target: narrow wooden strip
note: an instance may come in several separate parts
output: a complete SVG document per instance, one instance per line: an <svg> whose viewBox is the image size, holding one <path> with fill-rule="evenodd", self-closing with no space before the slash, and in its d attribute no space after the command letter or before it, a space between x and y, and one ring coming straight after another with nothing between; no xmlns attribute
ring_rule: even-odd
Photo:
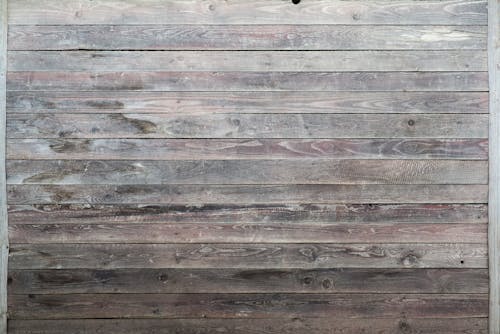
<svg viewBox="0 0 500 334"><path fill-rule="evenodd" d="M349 268L487 268L487 244L416 244L410 243L400 244L255 244L15 244L11 245L9 269L84 269L151 268L220 268L269 269L292 268L312 269Z"/></svg>
<svg viewBox="0 0 500 334"><path fill-rule="evenodd" d="M60 205L9 205L9 219L12 224L55 224L66 223L87 224L166 223L172 222L193 223L200 222L215 223L232 222L236 221L251 223L273 222L298 223L319 223L323 222L338 223L375 223L380 221L390 223L423 223L431 221L435 223L488 223L487 205L481 204L343 204L318 204L310 203L295 205L291 204L233 205L228 204L192 206L186 205L165 205L161 206L149 205L98 205L82 204Z"/></svg>
<svg viewBox="0 0 500 334"><path fill-rule="evenodd" d="M346 224L316 223L242 223L238 222L228 223L183 223L172 223L150 224L134 223L118 224L114 223L98 224L77 224L73 223L65 224L9 224L9 237L12 243L35 243L39 244L62 243L171 243L289 243L361 243L365 242L378 243L479 243L486 244L487 238L487 224L441 224L427 223L423 224L409 223Z"/></svg>
<svg viewBox="0 0 500 334"><path fill-rule="evenodd" d="M40 90L83 91L105 90L120 91L124 90L171 91L361 91L488 91L488 77L487 72L175 72L157 71L125 72L70 72L58 71L56 72L8 72L7 79L7 86L10 91L35 91Z"/></svg>
<svg viewBox="0 0 500 334"><path fill-rule="evenodd" d="M222 25L129 25L105 25L73 25L67 26L9 25L9 50L155 50L430 50L485 50L487 46L487 26L357 26L335 25L241 25L234 26Z"/></svg>
<svg viewBox="0 0 500 334"><path fill-rule="evenodd" d="M448 50L446 51L296 51L283 52L261 51L254 52L242 51L233 52L223 51L179 51L159 52L101 51L97 52L79 51L60 52L42 51L9 51L8 56L9 71L170 71L292 71L301 72L324 71L487 71L487 55L486 51Z"/></svg>
<svg viewBox="0 0 500 334"><path fill-rule="evenodd" d="M375 332L381 334L396 334L402 331L416 332L420 331L429 334L487 334L488 328L487 318L445 319L410 319L406 318L396 319L343 319L336 318L334 322L327 318L303 318L299 317L290 319L239 319L153 319L141 320L135 319L49 320L20 320L10 319L9 324L9 333L18 334L65 334L69 332L77 334L97 333L100 329L103 333L112 334L148 334L152 332L160 334L178 333L191 334L217 334L221 332L228 333L253 334L257 332L264 332L268 334L329 334L340 331L344 334L354 334Z"/></svg>
<svg viewBox="0 0 500 334"><path fill-rule="evenodd" d="M34 92L12 91L7 93L8 112L44 113L49 112L75 113L82 112L102 113L113 112L121 113L129 111L136 113L175 113L184 114L217 113L488 113L488 93L482 92L337 92L230 92L161 92L130 91L124 92L117 91L69 92L40 91Z"/></svg>
<svg viewBox="0 0 500 334"><path fill-rule="evenodd" d="M62 270L9 270L9 294L49 294L94 293L263 293L348 293L488 293L488 269L341 269L262 269L258 270L232 269L140 269L96 270L84 269Z"/></svg>
<svg viewBox="0 0 500 334"><path fill-rule="evenodd" d="M10 114L7 118L7 138L164 138L195 138L199 139L206 138L262 138L266 139L287 138L402 138L488 138L488 115L415 114L406 115L392 114L266 114L202 114L198 115L156 114Z"/></svg>
<svg viewBox="0 0 500 334"><path fill-rule="evenodd" d="M191 24L243 24L247 25L276 24L456 24L460 25L487 24L486 1L476 0L457 0L417 2L411 1L382 1L363 3L355 1L331 1L325 0L301 3L297 6L290 2L258 0L251 3L243 2L219 2L201 3L194 1L171 0L166 3L160 0L129 0L125 2L116 0L110 1L97 0L90 3L83 0L69 0L62 3L56 0L16 0L12 7L9 17L9 24L32 24L36 25L57 24Z"/></svg>
<svg viewBox="0 0 500 334"><path fill-rule="evenodd" d="M139 160L177 160L198 159L202 160L223 159L301 159L305 158L326 159L453 159L486 160L488 156L488 139L324 139L318 140L296 139L190 139L17 139L7 139L7 159L81 159L90 160L94 159Z"/></svg>
<svg viewBox="0 0 500 334"><path fill-rule="evenodd" d="M98 204L177 204L181 205L192 204L230 204L309 203L380 203L486 203L488 195L488 185L482 185L268 185L116 185L9 185L8 190L8 198L9 204L73 204L81 203Z"/></svg>
<svg viewBox="0 0 500 334"><path fill-rule="evenodd" d="M488 184L488 161L438 160L302 160L216 160L149 161L69 160L7 160L7 184L191 184Z"/></svg>
<svg viewBox="0 0 500 334"><path fill-rule="evenodd" d="M488 314L488 294L453 295L426 294L420 295L390 294L385 295L377 294L233 294L81 294L69 295L13 295L9 297L10 315L13 319L53 319L76 318L187 318L287 318L298 317L331 318L334 313L336 317L353 319L360 318L397 318L402 313L411 318L451 318L484 317Z"/></svg>

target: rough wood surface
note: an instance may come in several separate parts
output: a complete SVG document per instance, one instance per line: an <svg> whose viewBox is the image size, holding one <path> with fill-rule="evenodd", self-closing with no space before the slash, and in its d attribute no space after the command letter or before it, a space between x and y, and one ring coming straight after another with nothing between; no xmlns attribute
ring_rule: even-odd
<svg viewBox="0 0 500 334"><path fill-rule="evenodd" d="M80 112L95 113L123 113L129 111L135 113L175 113L182 114L219 113L483 113L488 114L488 92L326 92L216 92L156 92L134 91L93 92L29 91L9 91L7 95L8 112L41 113L76 113Z"/></svg>
<svg viewBox="0 0 500 334"><path fill-rule="evenodd" d="M434 160L315 160L310 159L296 160L274 160L212 160L152 161L144 160L138 161L92 160L88 161L58 160L8 160L7 165L7 183L12 184L184 184L392 184L488 184L488 161Z"/></svg>
<svg viewBox="0 0 500 334"><path fill-rule="evenodd" d="M180 333L189 334L209 334L230 333L253 334L257 333L276 334L354 334L375 332L379 334L399 334L406 332L419 331L429 334L488 334L487 318L473 318L459 319L455 318L427 319L410 319L403 317L394 319L342 319L336 318L333 322L327 318L304 318L300 317L288 319L240 319L130 319L110 320L112 319L81 320L9 320L9 333L18 334L65 334L69 332L76 334L96 333L101 334L148 334L152 332L160 334Z"/></svg>
<svg viewBox="0 0 500 334"><path fill-rule="evenodd" d="M180 51L158 52L102 51L98 52L78 51L59 52L43 51L9 51L8 56L9 71L175 71L295 71L299 72L316 71L475 71L487 71L487 53L467 50L445 51L292 51L288 52L254 51ZM388 57L393 60L387 62Z"/></svg>
<svg viewBox="0 0 500 334"><path fill-rule="evenodd" d="M94 159L135 160L175 160L198 159L202 160L273 159L296 159L313 158L318 160L325 159L450 159L486 160L488 156L488 139L324 139L315 140L301 139L17 139L7 139L7 158L32 160L43 159L57 159L90 160Z"/></svg>
<svg viewBox="0 0 500 334"><path fill-rule="evenodd" d="M9 301L11 317L19 319L101 318L131 317L152 318L184 318L188 317L205 318L287 318L300 317L331 318L332 314L339 318L350 318L354 321L358 318L396 318L403 314L410 318L446 318L485 317L488 312L488 294L411 294L283 294L275 293L273 294L103 294L37 295L11 295Z"/></svg>
<svg viewBox="0 0 500 334"><path fill-rule="evenodd" d="M308 25L183 25L84 25L66 26L48 25L44 26L30 25L9 25L9 50L164 50L345 50L485 50L487 46L487 26L452 26L446 25L382 26Z"/></svg>
<svg viewBox="0 0 500 334"><path fill-rule="evenodd" d="M100 293L278 293L401 293L488 293L488 269L314 269L255 269L251 270L241 269L146 269L118 269L114 270L90 269L46 270L10 270L9 275L9 294L47 294Z"/></svg>
<svg viewBox="0 0 500 334"><path fill-rule="evenodd" d="M317 269L342 268L487 268L487 244L414 244L410 243L400 244L252 244L42 244L11 244L9 269L76 269L80 268L99 269L134 268L243 268L266 269L289 268Z"/></svg>
<svg viewBox="0 0 500 334"><path fill-rule="evenodd" d="M488 185L9 185L7 189L8 193L8 200L10 204L125 204L177 204L182 205L191 204L195 205L206 204L229 204L312 203L356 204L367 203L382 204L405 203L487 203L488 191Z"/></svg>
<svg viewBox="0 0 500 334"><path fill-rule="evenodd" d="M16 0L12 5L9 21L10 24L36 25L53 24L219 24L300 24L447 24L470 25L487 23L486 1L481 0L413 1L404 0L398 1L380 1L374 2L317 0L312 2L303 2L295 6L289 1L276 1L260 0L250 3L242 1L227 2L223 1L212 1L208 2L175 0L166 2L159 0L129 0L125 2L116 0L110 1L98 0L90 2L83 0L69 0L62 2L55 0Z"/></svg>
<svg viewBox="0 0 500 334"><path fill-rule="evenodd" d="M175 114L29 114L16 113L7 116L7 138L175 138L179 139L192 138L200 139L235 138L262 138L266 139L289 138L323 139L330 138L488 138L488 115L416 114L405 115L393 114L224 114L179 115Z"/></svg>
<svg viewBox="0 0 500 334"><path fill-rule="evenodd" d="M108 90L113 91L133 90L160 91L342 91L488 91L488 77L487 72L191 72L144 71L138 72L66 72L62 71L46 72L8 72L7 83L9 91L32 91L43 90L80 91Z"/></svg>

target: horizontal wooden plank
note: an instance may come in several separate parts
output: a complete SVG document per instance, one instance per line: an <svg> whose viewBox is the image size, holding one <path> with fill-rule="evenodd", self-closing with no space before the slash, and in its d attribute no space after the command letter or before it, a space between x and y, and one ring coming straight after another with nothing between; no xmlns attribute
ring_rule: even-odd
<svg viewBox="0 0 500 334"><path fill-rule="evenodd" d="M453 159L486 160L488 156L488 139L324 139L318 140L296 139L169 139L16 139L7 139L7 159L85 159L146 160L229 159L233 160L242 159L300 159L305 158L326 159Z"/></svg>
<svg viewBox="0 0 500 334"><path fill-rule="evenodd" d="M215 160L149 161L69 160L10 160L6 161L7 177L7 184L488 184L488 161L438 160L316 160L312 159L292 160L275 160Z"/></svg>
<svg viewBox="0 0 500 334"><path fill-rule="evenodd" d="M62 243L182 243L338 243L361 243L365 242L376 243L476 243L487 244L487 224L450 224L428 223L422 224L410 223L342 224L320 223L243 223L239 222L227 223L208 223L204 222L192 223L174 223L149 224L135 223L118 224L114 223L98 224L77 224L73 223L43 224L9 224L9 238L11 243L35 243L39 244Z"/></svg>
<svg viewBox="0 0 500 334"><path fill-rule="evenodd" d="M353 293L488 293L488 271L483 269L343 269L262 269L258 270L232 269L129 269L107 270L78 269L70 270L9 270L9 294L60 294L83 293L263 293Z"/></svg>
<svg viewBox="0 0 500 334"><path fill-rule="evenodd" d="M375 332L379 334L397 334L403 331L419 331L429 334L487 334L488 330L487 318L447 319L412 319L404 318L391 320L387 319L343 319L335 318L335 322L327 318L298 318L288 319L241 319L122 319L44 320L20 320L10 319L8 323L9 333L18 334L65 334L69 332L77 334L97 333L101 331L108 334L148 334L152 332L160 334L178 333L191 334L217 334L221 332L228 333L253 334L257 332L264 332L268 334L329 334L341 331L344 334L354 334Z"/></svg>
<svg viewBox="0 0 500 334"><path fill-rule="evenodd" d="M350 91L488 91L488 79L487 72L191 72L144 71L138 72L69 72L65 71L45 72L7 72L7 86L9 91L35 91L40 90L83 91L105 90L120 91L124 90L169 91Z"/></svg>
<svg viewBox="0 0 500 334"><path fill-rule="evenodd" d="M191 204L195 205L206 204L228 204L313 203L352 203L356 204L365 203L391 204L396 203L487 203L488 185L483 185L8 185L8 204L73 204L77 203L100 204L177 204L182 205Z"/></svg>
<svg viewBox="0 0 500 334"><path fill-rule="evenodd" d="M298 268L306 269L355 268L487 268L487 244L415 244L411 243L401 244L255 244L10 244L9 269L84 269L149 268L248 268L263 269Z"/></svg>
<svg viewBox="0 0 500 334"><path fill-rule="evenodd" d="M402 314L411 318L462 318L485 317L488 312L488 301L487 294L449 294L445 295L433 294L414 295L395 294L252 294L71 294L67 295L13 295L8 299L10 318L15 319L53 319L76 318L187 318L284 318L300 317L331 318L332 314L340 318L396 318Z"/></svg>
<svg viewBox="0 0 500 334"><path fill-rule="evenodd" d="M289 2L280 1L256 0L251 4L243 1L229 2L220 1L204 3L178 0L165 2L160 0L130 0L125 3L117 0L109 1L98 0L91 3L83 0L74 0L62 2L55 0L16 0L9 7L9 23L42 25L51 24L209 24L243 24L247 25L278 24L456 24L460 25L487 24L487 2L482 0L457 0L416 2L407 0L397 1L382 1L362 3L357 1L332 1L324 0L309 2L303 2L296 6Z"/></svg>
<svg viewBox="0 0 500 334"><path fill-rule="evenodd" d="M448 50L446 51L290 51L286 52L260 51L255 52L251 51L172 51L162 52L100 51L96 52L80 51L55 52L49 51L9 51L8 56L8 71L169 71L289 71L301 72L322 71L487 71L487 51L467 50Z"/></svg>
<svg viewBox="0 0 500 334"><path fill-rule="evenodd" d="M319 139L340 138L488 138L488 115L466 114L457 115L447 114L411 114L407 115L393 114L224 114L179 115L175 114L27 114L18 113L7 115L7 138L175 138L179 139L194 138L200 139L211 138L265 138L308 138Z"/></svg>
<svg viewBox="0 0 500 334"><path fill-rule="evenodd" d="M391 26L302 25L174 25L75 25L65 26L9 25L8 46L9 50L171 50L449 50L485 50L487 46L487 26Z"/></svg>
<svg viewBox="0 0 500 334"><path fill-rule="evenodd" d="M80 224L135 223L150 224L148 223L193 222L221 223L237 221L251 223L275 222L316 223L328 222L335 223L374 223L382 221L388 223L423 223L431 221L435 223L488 223L487 205L479 204L339 204L309 204L274 205L270 204L252 205L232 205L228 204L192 206L186 205L165 205L161 206L149 205L100 205L82 204L60 205L12 205L8 207L9 220L10 224L49 224L72 223Z"/></svg>
<svg viewBox="0 0 500 334"><path fill-rule="evenodd" d="M162 113L199 114L204 112L221 113L488 113L488 93L480 92L321 92L205 92L185 92L105 91L80 92L42 91L31 92L21 91L9 91L7 95L8 112L43 113L49 112L56 113L94 112L99 113L116 112L121 113L129 111L135 113Z"/></svg>

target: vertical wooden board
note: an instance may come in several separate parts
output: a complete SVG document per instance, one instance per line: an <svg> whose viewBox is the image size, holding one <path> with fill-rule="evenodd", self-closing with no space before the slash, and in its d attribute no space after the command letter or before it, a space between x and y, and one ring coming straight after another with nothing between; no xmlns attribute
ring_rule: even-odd
<svg viewBox="0 0 500 334"><path fill-rule="evenodd" d="M6 189L5 157L6 117L6 91L7 49L7 0L0 0L0 334L5 334L7 331L7 277L8 243Z"/></svg>

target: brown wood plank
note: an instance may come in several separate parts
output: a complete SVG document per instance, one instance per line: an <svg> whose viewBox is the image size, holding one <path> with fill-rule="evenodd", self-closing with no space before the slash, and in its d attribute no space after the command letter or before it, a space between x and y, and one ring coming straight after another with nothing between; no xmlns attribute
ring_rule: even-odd
<svg viewBox="0 0 500 334"><path fill-rule="evenodd" d="M310 203L295 205L291 204L233 205L228 204L192 206L186 205L126 205L122 204L110 205L75 204L67 205L9 205L9 220L11 224L58 224L65 223L88 224L164 223L175 222L193 223L202 221L209 223L238 222L255 223L274 222L297 223L374 223L378 222L395 223L424 223L432 221L434 223L488 223L487 205L481 204L332 204L318 204Z"/></svg>
<svg viewBox="0 0 500 334"><path fill-rule="evenodd" d="M255 269L251 270L239 269L120 269L116 270L84 269L62 270L9 270L9 294L61 294L84 293L264 293L360 293L488 293L488 269L343 269Z"/></svg>
<svg viewBox="0 0 500 334"><path fill-rule="evenodd" d="M208 3L178 0L165 2L160 0L129 0L125 2L116 0L110 1L97 0L90 3L83 0L69 0L62 2L55 0L16 0L12 5L9 21L10 24L32 24L36 25L55 24L218 24L294 24L456 24L460 25L487 24L486 0L457 0L417 2L413 1L382 1L372 2L316 0L312 2L302 2L298 5L294 5L289 1L278 1L258 0L251 3L243 2L228 2L220 1Z"/></svg>
<svg viewBox="0 0 500 334"><path fill-rule="evenodd" d="M137 52L125 51L100 51L96 52L80 51L55 52L47 51L9 51L8 60L9 71L151 71L271 71L275 72L284 71L309 72L316 71L452 71L487 71L487 53L475 50L448 50L446 51L292 51L284 52L262 51L172 51L162 52L152 51L148 52L142 51Z"/></svg>
<svg viewBox="0 0 500 334"><path fill-rule="evenodd" d="M73 113L78 112L101 113L113 112L154 113L200 114L204 112L217 113L488 113L488 93L480 92L321 92L201 92L160 92L130 91L124 92L116 91L70 92L38 91L34 92L18 91L7 92L7 106L9 112L41 113L52 112Z"/></svg>
<svg viewBox="0 0 500 334"><path fill-rule="evenodd" d="M10 250L9 269L84 269L149 268L240 268L269 269L292 268L312 269L349 268L487 268L487 244L416 244L410 243L400 244L255 244L12 244Z"/></svg>
<svg viewBox="0 0 500 334"><path fill-rule="evenodd" d="M440 160L277 160L273 160L208 160L156 161L132 161L86 160L82 161L64 160L10 160L6 162L7 174L7 184L186 184L488 184L488 161Z"/></svg>
<svg viewBox="0 0 500 334"><path fill-rule="evenodd" d="M204 204L229 204L312 203L324 204L329 203L347 204L372 203L376 204L415 203L487 203L488 185L267 185L110 185L7 185L8 204L75 204L79 203L98 204L178 204L182 205L191 204L195 205Z"/></svg>
<svg viewBox="0 0 500 334"><path fill-rule="evenodd" d="M102 333L113 334L148 334L152 332L160 334L180 333L187 334L210 334L229 333L252 334L263 332L267 334L329 334L336 333L349 334L370 333L375 332L379 334L400 334L405 331L410 333L419 331L429 334L488 334L487 318L447 319L409 319L404 317L397 319L343 319L336 318L334 322L327 318L296 318L275 320L277 319L155 319L140 320L136 319L51 320L17 320L13 319L9 321L9 333L18 334L66 334L70 332L74 334Z"/></svg>
<svg viewBox="0 0 500 334"><path fill-rule="evenodd" d="M168 91L350 91L488 91L488 77L487 72L177 72L155 71L127 72L69 72L65 71L49 72L7 72L7 86L9 91L35 91L40 90L83 91L105 90L118 91L127 90Z"/></svg>
<svg viewBox="0 0 500 334"><path fill-rule="evenodd" d="M73 318L184 318L188 317L203 318L281 318L302 317L331 318L332 314L340 318L375 318L396 318L402 314L411 318L451 318L484 317L488 314L488 294L449 294L445 295L433 294L411 295L395 294L280 294L273 294L82 294L60 295L13 295L9 297L10 315L12 319L50 319Z"/></svg>
<svg viewBox="0 0 500 334"><path fill-rule="evenodd" d="M145 25L81 25L65 26L9 25L9 50L160 50L429 50L446 50L450 49L463 50L485 50L487 46L487 26L391 26L301 25ZM167 17L164 13L160 14Z"/></svg>
<svg viewBox="0 0 500 334"><path fill-rule="evenodd" d="M233 160L242 159L301 159L305 158L326 159L453 159L486 160L488 155L488 139L482 139L325 139L317 140L295 139L131 139L7 139L7 159L78 159L90 160L94 159L137 160L179 160L198 159L202 160L223 159Z"/></svg>
<svg viewBox="0 0 500 334"><path fill-rule="evenodd" d="M229 138L262 138L266 139L289 138L323 139L330 138L488 138L488 115L416 114L407 115L391 114L264 114L204 114L187 116L167 114L26 114L16 113L7 116L7 138L175 138L179 139L190 138L204 139Z"/></svg>

